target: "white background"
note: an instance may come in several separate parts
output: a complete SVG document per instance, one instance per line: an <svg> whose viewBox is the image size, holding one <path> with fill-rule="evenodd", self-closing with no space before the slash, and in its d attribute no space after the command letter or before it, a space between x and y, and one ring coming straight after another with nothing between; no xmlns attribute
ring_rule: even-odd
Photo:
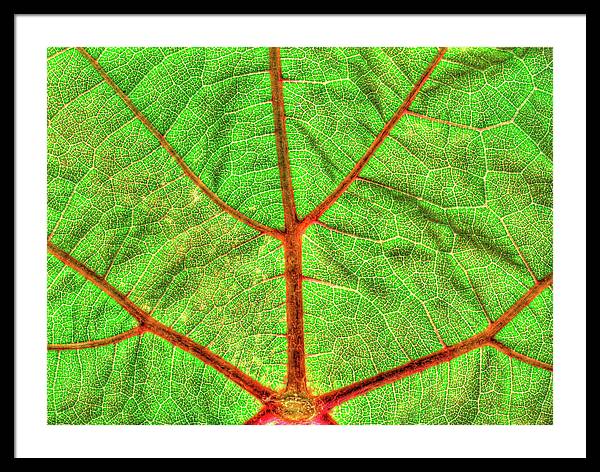
<svg viewBox="0 0 600 472"><path fill-rule="evenodd" d="M470 457L585 456L585 381L585 177L586 21L584 16L184 16L16 16L16 380L16 457L433 457ZM555 70L555 351L554 426L485 426L471 427L425 426L370 426L336 427L302 426L276 427L161 426L47 426L46 416L46 48L50 46L142 46L355 46L554 46Z"/></svg>

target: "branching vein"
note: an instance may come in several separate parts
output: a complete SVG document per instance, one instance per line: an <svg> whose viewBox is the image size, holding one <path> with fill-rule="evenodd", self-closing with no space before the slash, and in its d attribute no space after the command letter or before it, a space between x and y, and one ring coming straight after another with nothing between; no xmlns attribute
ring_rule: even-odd
<svg viewBox="0 0 600 472"><path fill-rule="evenodd" d="M233 217L251 227L259 231L270 235L282 240L282 235L280 231L265 225L248 217L232 207L224 201L205 184L191 169L180 155L166 139L137 107L133 102L112 79L97 61L83 48L77 48L79 52L83 55L102 77L107 84L111 87L133 113L154 136L159 142L162 147L171 155L182 170L194 183L205 194L218 206Z"/></svg>
<svg viewBox="0 0 600 472"><path fill-rule="evenodd" d="M274 393L271 389L261 384L225 360L201 345L158 321L145 311L140 308L108 282L85 265L49 241L47 247L49 253L77 272L113 299L139 322L140 328L161 337L175 346L189 353L220 372L261 401L267 401Z"/></svg>

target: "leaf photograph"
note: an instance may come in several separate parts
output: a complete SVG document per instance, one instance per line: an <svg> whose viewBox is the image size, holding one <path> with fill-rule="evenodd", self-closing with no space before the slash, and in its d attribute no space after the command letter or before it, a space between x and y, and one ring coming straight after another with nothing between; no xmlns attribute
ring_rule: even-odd
<svg viewBox="0 0 600 472"><path fill-rule="evenodd" d="M49 47L47 60L47 423L54 425L534 425L553 423L553 51L542 47L437 47Z"/></svg>

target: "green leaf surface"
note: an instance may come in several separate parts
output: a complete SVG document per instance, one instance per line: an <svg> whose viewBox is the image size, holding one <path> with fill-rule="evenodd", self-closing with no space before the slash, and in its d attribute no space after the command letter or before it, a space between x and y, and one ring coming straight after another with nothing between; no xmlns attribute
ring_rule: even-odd
<svg viewBox="0 0 600 472"><path fill-rule="evenodd" d="M552 424L552 50L540 48L186 48L48 48L48 422L52 424L232 424L253 423L390 424Z"/></svg>

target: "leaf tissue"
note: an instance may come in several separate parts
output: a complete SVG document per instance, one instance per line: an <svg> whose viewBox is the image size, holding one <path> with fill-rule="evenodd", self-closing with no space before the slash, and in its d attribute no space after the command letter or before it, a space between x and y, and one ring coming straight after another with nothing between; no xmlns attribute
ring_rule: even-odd
<svg viewBox="0 0 600 472"><path fill-rule="evenodd" d="M536 48L102 48L48 48L48 368L48 423L61 424L552 424L552 49Z"/></svg>

